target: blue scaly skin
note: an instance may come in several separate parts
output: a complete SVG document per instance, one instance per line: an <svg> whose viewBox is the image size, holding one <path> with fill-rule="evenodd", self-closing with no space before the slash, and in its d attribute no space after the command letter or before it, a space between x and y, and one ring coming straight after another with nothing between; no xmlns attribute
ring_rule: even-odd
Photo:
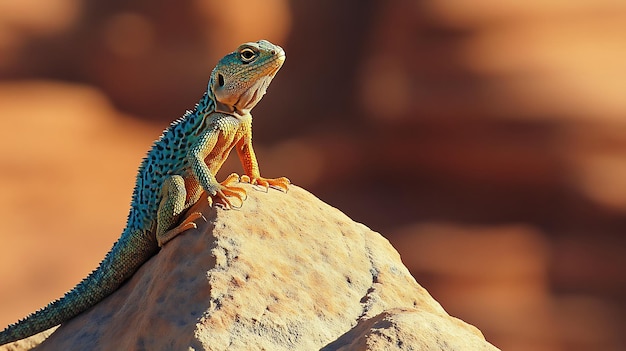
<svg viewBox="0 0 626 351"><path fill-rule="evenodd" d="M203 215L191 212L180 224L183 212L198 201L202 191L207 191L210 203L219 203L227 208L232 206L231 198L236 198L240 204L246 196L245 190L231 184L240 181L267 187L272 186L286 191L290 182L287 178L268 179L261 177L251 140L251 109L260 101L271 81L286 59L282 48L262 39L257 42L246 43L220 60L211 74L207 90L195 108L171 124L154 144L139 167L126 227L121 236L97 268L64 296L0 332L0 345L5 344L31 336L64 322L85 311L115 291L167 242L185 230L196 227L195 220ZM241 178L236 174L231 174L222 184L216 181L215 175L233 148L236 149L245 173Z"/></svg>

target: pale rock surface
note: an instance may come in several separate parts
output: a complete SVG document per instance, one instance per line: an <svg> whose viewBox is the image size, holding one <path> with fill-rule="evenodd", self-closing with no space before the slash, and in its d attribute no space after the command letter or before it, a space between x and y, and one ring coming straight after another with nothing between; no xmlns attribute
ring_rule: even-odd
<svg viewBox="0 0 626 351"><path fill-rule="evenodd" d="M194 208L202 211L208 222L197 220L198 229L188 231L171 241L115 293L91 309L63 325L36 349L39 350L374 350L498 350L486 341L478 329L449 315L415 280L401 261L398 253L381 235L356 222L297 186L291 186L288 193L245 185L249 194L240 210L209 209L203 200Z"/></svg>

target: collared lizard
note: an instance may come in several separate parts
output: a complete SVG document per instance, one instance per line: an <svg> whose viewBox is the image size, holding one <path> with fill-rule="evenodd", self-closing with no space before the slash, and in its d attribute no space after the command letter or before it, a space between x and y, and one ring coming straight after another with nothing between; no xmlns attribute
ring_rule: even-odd
<svg viewBox="0 0 626 351"><path fill-rule="evenodd" d="M243 44L233 52L222 58L211 73L206 92L194 108L172 123L154 143L139 167L126 227L120 237L97 268L64 296L0 332L0 345L28 337L62 323L85 311L112 293L139 269L141 265L158 252L160 247L180 233L196 226L193 221L201 217L201 213L192 213L182 220L183 212L199 200L202 191L206 191L210 202L219 203L228 208L233 205L231 198L235 198L241 203L247 194L243 188L231 185L237 181L247 182L268 188L272 186L286 191L290 182L286 177L271 179L261 177L251 139L251 128L252 118L250 111L261 99L271 81L286 59L282 48L267 41L262 40ZM245 173L241 178L236 174L231 174L224 182L218 183L215 176L233 147L236 149Z"/></svg>

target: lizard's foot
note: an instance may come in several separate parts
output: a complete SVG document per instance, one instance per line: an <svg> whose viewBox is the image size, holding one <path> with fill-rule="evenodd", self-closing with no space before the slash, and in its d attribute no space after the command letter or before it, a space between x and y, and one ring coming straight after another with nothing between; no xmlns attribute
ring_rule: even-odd
<svg viewBox="0 0 626 351"><path fill-rule="evenodd" d="M233 183L239 182L239 176L235 173L231 173L224 181L220 183L215 191L215 193L208 197L210 207L214 203L222 205L225 209L236 208L240 208L247 197L246 190L240 187L230 185ZM236 207L233 203L229 197L235 198L240 202Z"/></svg>
<svg viewBox="0 0 626 351"><path fill-rule="evenodd" d="M224 181L220 182L220 184L227 187L234 183L236 183L240 182L240 176L236 173L231 173Z"/></svg>
<svg viewBox="0 0 626 351"><path fill-rule="evenodd" d="M194 221L199 218L203 218L206 222L206 219L201 212L192 212L176 227L167 231L163 234L157 235L156 239L159 247L161 247L166 243L176 236L185 231L191 229L195 229L198 227Z"/></svg>
<svg viewBox="0 0 626 351"><path fill-rule="evenodd" d="M253 185L258 185L264 187L268 190L270 186L288 192L288 186L291 184L289 179L285 177L273 178L254 177L252 178L246 175L242 175L240 181L245 183L249 183Z"/></svg>

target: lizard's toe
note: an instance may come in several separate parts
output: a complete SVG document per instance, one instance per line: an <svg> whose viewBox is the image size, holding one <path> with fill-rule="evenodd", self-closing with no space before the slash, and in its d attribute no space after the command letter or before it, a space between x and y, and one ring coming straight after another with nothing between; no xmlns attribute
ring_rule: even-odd
<svg viewBox="0 0 626 351"><path fill-rule="evenodd" d="M160 233L156 235L157 242L159 247L162 247L166 243L176 236L180 234L185 231L192 229L197 229L197 225L194 221L199 218L203 218L206 222L206 219L201 212L192 212L177 226L163 233Z"/></svg>
<svg viewBox="0 0 626 351"><path fill-rule="evenodd" d="M273 179L268 179L269 185L273 187L278 188L286 192L288 191L288 187L291 183L289 179L285 177L281 177Z"/></svg>
<svg viewBox="0 0 626 351"><path fill-rule="evenodd" d="M247 197L246 190L240 187L231 186L227 186L220 184L220 188L216 192L216 194L208 197L214 201L214 203L222 205L225 209L236 208L240 208ZM240 202L235 206L230 198L235 198ZM212 201L210 199L210 205L212 205Z"/></svg>
<svg viewBox="0 0 626 351"><path fill-rule="evenodd" d="M226 179L220 183L223 186L228 187L233 183L241 182L240 181L240 176L236 173L231 173Z"/></svg>
<svg viewBox="0 0 626 351"><path fill-rule="evenodd" d="M289 179L285 177L274 178L270 178L256 177L252 178L246 175L241 175L240 181L263 187L267 190L272 187L279 189L286 192L288 191L288 187L291 183Z"/></svg>

